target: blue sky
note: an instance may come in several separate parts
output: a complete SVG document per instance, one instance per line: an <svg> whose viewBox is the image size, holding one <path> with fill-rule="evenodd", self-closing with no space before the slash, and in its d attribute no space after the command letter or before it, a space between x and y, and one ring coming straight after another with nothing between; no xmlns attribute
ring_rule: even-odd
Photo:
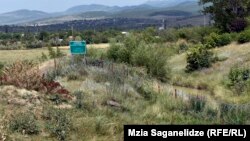
<svg viewBox="0 0 250 141"><path fill-rule="evenodd" d="M21 9L40 10L47 12L56 12L65 10L73 6L84 4L96 4L115 5L123 6L126 5L133 5L140 4L149 0L0 0L1 3L0 8L0 13L2 13L17 10Z"/></svg>

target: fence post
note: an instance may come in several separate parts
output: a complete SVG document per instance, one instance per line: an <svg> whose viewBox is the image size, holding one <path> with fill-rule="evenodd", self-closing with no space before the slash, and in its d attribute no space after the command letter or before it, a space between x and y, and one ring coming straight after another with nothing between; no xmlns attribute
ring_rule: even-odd
<svg viewBox="0 0 250 141"><path fill-rule="evenodd" d="M157 82L158 86L158 92L160 95L161 91L161 88L159 82Z"/></svg>
<svg viewBox="0 0 250 141"><path fill-rule="evenodd" d="M177 89L175 89L174 96L177 100Z"/></svg>

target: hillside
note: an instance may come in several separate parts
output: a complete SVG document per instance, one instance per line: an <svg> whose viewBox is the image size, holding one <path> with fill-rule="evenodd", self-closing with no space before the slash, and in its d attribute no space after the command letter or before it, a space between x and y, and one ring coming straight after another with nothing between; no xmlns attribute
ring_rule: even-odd
<svg viewBox="0 0 250 141"><path fill-rule="evenodd" d="M186 61L186 53L178 55L172 57L170 61L171 68L172 68L174 73L173 76L172 83L179 86L183 86L191 88L197 88L202 87L211 91L212 91L211 95L216 99L219 100L237 103L245 103L249 102L250 98L250 96L249 95L245 95L241 96L235 95L230 91L229 91L222 86L224 80L227 76L231 68L239 64L242 66L246 66L246 67L250 65L250 43L239 45L235 43L232 44L227 46L214 49L213 50L218 57L223 59L224 57L225 61L218 62L212 65L212 67L201 71L194 72L194 73L190 75L185 73Z"/></svg>
<svg viewBox="0 0 250 141"><path fill-rule="evenodd" d="M76 20L92 19L107 18L154 18L159 15L161 16L165 16L165 18L171 17L186 17L192 15L198 15L201 8L196 1L180 0L182 1L170 1L156 1L148 2L144 4L132 6L123 6L125 7L113 6L99 5L95 4L89 5L81 5L69 8L67 10L55 13L48 13L39 11L23 10L6 13L0 15L0 25L11 24L20 24L24 25L28 23L29 25L38 24L50 24L59 23Z"/></svg>
<svg viewBox="0 0 250 141"><path fill-rule="evenodd" d="M41 11L29 10L19 10L17 11L11 12L0 14L0 25L8 24L12 23L10 24L16 24L20 23L29 22L35 20L42 19L48 16L49 16L49 14Z"/></svg>

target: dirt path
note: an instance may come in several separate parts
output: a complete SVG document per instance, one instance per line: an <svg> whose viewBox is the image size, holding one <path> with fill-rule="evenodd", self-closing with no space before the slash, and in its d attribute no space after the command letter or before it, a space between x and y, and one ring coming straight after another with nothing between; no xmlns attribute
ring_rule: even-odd
<svg viewBox="0 0 250 141"><path fill-rule="evenodd" d="M50 59L52 60L49 60L40 64L39 65L39 71L42 73L40 74L45 74L49 69L54 68L55 68L54 59Z"/></svg>
<svg viewBox="0 0 250 141"><path fill-rule="evenodd" d="M100 49L104 49L109 47L109 44L108 43L105 43L101 44L89 44L88 43L87 48L93 48ZM69 46L63 46L59 47L59 49L64 50L69 50ZM55 48L57 47L52 47Z"/></svg>

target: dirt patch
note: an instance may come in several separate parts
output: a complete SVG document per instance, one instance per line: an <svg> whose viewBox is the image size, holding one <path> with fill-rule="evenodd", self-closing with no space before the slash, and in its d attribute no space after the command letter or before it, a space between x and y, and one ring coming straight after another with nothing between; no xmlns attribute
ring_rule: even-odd
<svg viewBox="0 0 250 141"><path fill-rule="evenodd" d="M0 95L1 101L7 101L8 105L25 106L32 107L40 105L44 102L43 101L39 93L35 91L30 91L23 89L19 89L13 86L3 86L1 87L0 88Z"/></svg>

